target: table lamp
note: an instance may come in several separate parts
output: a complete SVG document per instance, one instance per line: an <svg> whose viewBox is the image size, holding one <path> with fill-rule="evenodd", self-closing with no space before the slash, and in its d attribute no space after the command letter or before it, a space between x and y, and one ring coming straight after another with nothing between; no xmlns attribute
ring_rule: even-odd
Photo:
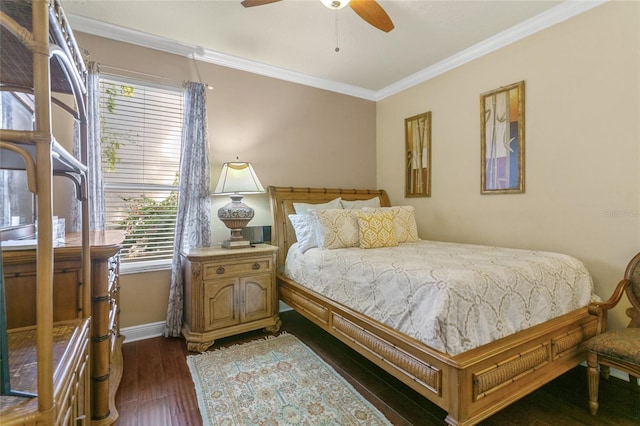
<svg viewBox="0 0 640 426"><path fill-rule="evenodd" d="M250 163L249 162L224 162L218 182L213 193L217 195L228 194L232 201L218 210L218 217L231 231L231 235L229 240L225 240L222 244L222 248L244 248L250 246L250 241L244 239L241 233L242 230L254 216L254 210L242 202L243 194L260 193L265 191Z"/></svg>

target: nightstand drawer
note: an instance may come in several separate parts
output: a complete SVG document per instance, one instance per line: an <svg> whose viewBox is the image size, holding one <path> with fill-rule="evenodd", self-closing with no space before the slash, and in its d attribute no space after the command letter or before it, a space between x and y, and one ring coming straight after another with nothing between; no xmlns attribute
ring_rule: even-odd
<svg viewBox="0 0 640 426"><path fill-rule="evenodd" d="M203 265L203 279L207 280L219 278L224 276L239 275L244 275L248 273L253 273L270 272L272 267L271 257L252 259L247 259L243 261L217 262L207 263Z"/></svg>

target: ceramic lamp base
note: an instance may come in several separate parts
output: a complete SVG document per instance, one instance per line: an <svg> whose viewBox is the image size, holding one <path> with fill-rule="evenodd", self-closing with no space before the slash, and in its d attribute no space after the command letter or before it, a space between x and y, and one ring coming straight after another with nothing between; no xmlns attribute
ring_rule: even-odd
<svg viewBox="0 0 640 426"><path fill-rule="evenodd" d="M229 196L232 201L218 210L218 217L231 231L231 236L229 240L225 240L222 244L222 248L243 248L252 246L250 241L244 239L241 233L242 230L254 216L254 210L243 203L242 202L242 195L234 194Z"/></svg>
<svg viewBox="0 0 640 426"><path fill-rule="evenodd" d="M251 245L250 241L246 240L242 239L244 240L235 240L237 241L229 240L224 240L221 247L224 248L230 249L243 248L251 247Z"/></svg>

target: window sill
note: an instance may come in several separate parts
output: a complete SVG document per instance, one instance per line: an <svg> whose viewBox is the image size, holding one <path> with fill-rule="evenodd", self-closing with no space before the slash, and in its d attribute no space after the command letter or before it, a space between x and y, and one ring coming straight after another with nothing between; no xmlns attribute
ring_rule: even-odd
<svg viewBox="0 0 640 426"><path fill-rule="evenodd" d="M169 259L163 259L165 260L148 261L125 263L120 264L120 274L122 275L142 273L150 272L167 270L171 270L172 264L171 266L172 261Z"/></svg>

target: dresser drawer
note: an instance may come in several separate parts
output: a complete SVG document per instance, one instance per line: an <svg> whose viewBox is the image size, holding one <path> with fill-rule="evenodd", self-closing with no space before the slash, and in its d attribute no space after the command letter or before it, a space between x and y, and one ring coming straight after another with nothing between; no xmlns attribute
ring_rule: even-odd
<svg viewBox="0 0 640 426"><path fill-rule="evenodd" d="M272 268L272 257L264 257L262 258L252 258L240 261L216 262L207 263L203 264L203 279L207 280L219 278L227 276L236 276L257 273L270 272Z"/></svg>

